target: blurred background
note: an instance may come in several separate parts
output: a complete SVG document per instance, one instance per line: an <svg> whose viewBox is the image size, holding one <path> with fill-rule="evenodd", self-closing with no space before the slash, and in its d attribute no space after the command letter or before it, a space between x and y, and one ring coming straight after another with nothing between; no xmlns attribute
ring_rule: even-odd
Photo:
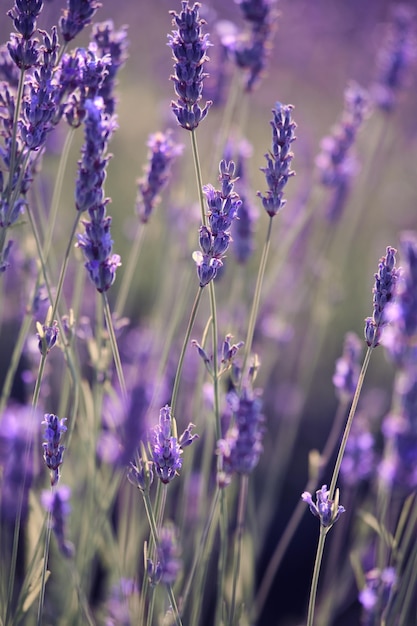
<svg viewBox="0 0 417 626"><path fill-rule="evenodd" d="M383 0L280 0L278 24L266 72L255 91L248 95L246 124L231 131L234 136L244 137L252 147L247 166L252 201L257 212L255 253L245 269L249 294L253 286L268 221L255 191L266 189L261 167L271 144L270 113L276 101L294 104L293 117L297 124L297 141L293 144L295 177L286 188L288 201L282 215L276 218L269 277L266 281L254 346L262 364L257 383L263 390L267 432L264 453L253 478L256 484L250 514L259 516L257 581L261 580L273 550L307 482L309 451L322 448L338 404L332 383L335 361L341 354L345 333L352 330L362 337L364 318L372 313L373 275L388 244L397 247L401 230L416 229L417 97L415 64L394 110L388 114L377 110L366 120L355 147L359 167L343 214L347 224L352 214L356 224L341 266L338 262L338 250L343 248L343 226L339 224L326 256L305 243L310 235L319 238L335 227L323 218L328 194L319 185L315 162L323 137L328 135L343 111L344 90L352 79L368 90L377 78L377 58L394 3ZM166 34L172 31L170 10L180 11L180 3L169 0L104 0L95 21L113 20L116 28L128 25L129 57L119 79L117 116L119 128L112 139L106 193L112 200L108 210L113 219L114 252L126 257L137 220L135 213L136 182L146 164L148 135L172 127L177 141L185 145L184 153L149 231L138 266L125 311L133 326L147 325L158 297L159 276L170 269L169 249L162 247L161 225L178 238L184 259L191 263L191 252L197 247L198 207L189 133L178 128L169 106L174 94L170 76L173 64ZM259 625L297 626L304 619L317 539L317 522L307 513L274 580ZM375 355L367 378L364 400L380 419L389 409L393 369L381 349ZM204 181L216 185L216 166L212 158L225 138L218 138L225 106L213 106L197 133ZM64 247L74 216L73 187L82 135L80 131L69 159L58 234ZM293 220L311 201L314 205L314 225L301 233L279 275L273 272L273 264ZM201 5L211 40L216 42L218 22L227 19L244 28L239 6L231 0L209 0ZM333 626L359 625L359 607L353 585L336 617ZM64 134L51 137L50 147L56 155L46 157L44 167L49 176L50 188L45 187L46 198L51 192ZM56 0L47 2L38 27L49 29L56 21L63 4ZM320 342L310 344L309 327L322 303L326 322ZM239 309L231 307L221 320L227 333L226 323L239 329ZM3 16L0 21L1 41L6 41L12 25ZM109 299L114 299L124 270L122 265ZM219 280L219 299L226 294L231 282L222 287L223 276ZM76 41L79 46L88 44L88 30ZM225 272L237 272L235 260L230 259ZM1 0L1 12L11 7L9 0ZM215 70L217 49L209 50ZM268 506L259 508L257 498L268 501ZM189 362L202 367L193 353ZM311 359L308 377L303 367ZM349 557L343 550L339 557L343 562ZM190 228L180 230L188 219ZM226 80L232 81L232 67Z"/></svg>

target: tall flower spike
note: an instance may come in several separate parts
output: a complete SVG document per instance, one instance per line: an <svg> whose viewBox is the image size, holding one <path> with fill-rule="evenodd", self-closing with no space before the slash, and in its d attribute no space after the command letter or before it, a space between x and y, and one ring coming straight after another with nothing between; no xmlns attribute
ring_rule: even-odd
<svg viewBox="0 0 417 626"><path fill-rule="evenodd" d="M272 110L273 118L270 123L272 128L272 151L268 154L264 154L267 161L267 167L261 169L264 173L269 190L264 195L260 192L256 193L262 200L263 206L270 217L275 216L285 205L286 201L283 197L284 188L287 183L289 178L295 174L291 169L291 163L294 155L291 151L291 143L296 139L295 134L296 125L291 118L292 105L284 105L279 102L277 102Z"/></svg>
<svg viewBox="0 0 417 626"><path fill-rule="evenodd" d="M388 323L387 316L386 305L392 301L395 295L396 289L396 285L399 275L399 271L395 266L396 259L395 256L397 250L389 246L386 248L386 255L380 259L378 273L375 274L375 285L373 289L373 317L366 318L365 323L365 338L368 346L377 347L380 342L383 328Z"/></svg>
<svg viewBox="0 0 417 626"><path fill-rule="evenodd" d="M259 395L248 386L243 388L239 396L232 391L228 399L234 414L232 424L225 438L218 441L217 446L217 453L221 459L221 470L218 475L218 482L221 487L228 486L234 473L245 474L251 473L258 463L261 454L263 450L262 440L264 431L264 418L261 412L262 404Z"/></svg>
<svg viewBox="0 0 417 626"><path fill-rule="evenodd" d="M178 29L168 36L169 42L173 55L175 72L171 77L179 100L171 102L171 106L180 126L187 130L193 130L205 118L212 103L211 101L207 101L204 108L200 108L199 103L202 97L203 81L206 76L204 72L204 64L208 59L206 52L210 44L207 34L203 35L201 31L205 21L199 18L199 4L195 3L191 9L188 4L188 0L183 0L181 13L169 12L173 17L173 26L177 25Z"/></svg>
<svg viewBox="0 0 417 626"><path fill-rule="evenodd" d="M200 251L195 251L192 256L196 264L201 288L206 285L217 276L217 270L223 266L223 259L232 239L230 231L233 222L238 216L241 201L238 195L234 190L234 184L236 180L234 176L235 166L232 161L228 163L222 159L219 168L220 172L219 179L221 183L221 190L217 190L211 185L204 185L203 190L208 208L208 225L200 227L199 239Z"/></svg>
<svg viewBox="0 0 417 626"><path fill-rule="evenodd" d="M416 58L416 16L415 7L405 4L397 4L392 7L392 19L387 30L386 39L381 48L377 60L377 66L378 75L373 90L374 99L378 107L384 111L389 113L395 108L399 93L407 83L410 72L410 67Z"/></svg>
<svg viewBox="0 0 417 626"><path fill-rule="evenodd" d="M237 0L242 12L244 19L250 24L251 30L249 40L243 36L236 38L230 46L230 49L235 58L236 64L247 71L246 86L246 91L251 92L259 82L264 72L272 47L272 41L275 33L278 14L275 8L275 0Z"/></svg>
<svg viewBox="0 0 417 626"><path fill-rule="evenodd" d="M164 133L158 133L150 135L147 145L149 149L148 156L148 163L145 169L145 174L138 182L138 191L136 203L137 211L142 222L146 223L149 219L154 209L160 202L160 193L168 183L170 172L171 163L176 157L182 153L183 145L174 143L170 132Z"/></svg>
<svg viewBox="0 0 417 626"><path fill-rule="evenodd" d="M326 216L329 221L334 221L339 218L344 207L349 190L351 180L358 168L357 162L352 152L352 148L359 130L370 113L370 99L369 94L353 81L347 88L344 95L345 102L343 114L339 122L334 128L331 135L326 136L321 143L321 151L316 160L316 165L319 171L321 183L333 192L327 208Z"/></svg>
<svg viewBox="0 0 417 626"><path fill-rule="evenodd" d="M33 36L36 30L36 21L43 7L43 0L16 0L13 9L8 12L8 16L13 20L14 26L18 34L11 34L11 41L7 44L10 56L19 69L29 69L37 64L39 53L38 41Z"/></svg>
<svg viewBox="0 0 417 626"><path fill-rule="evenodd" d="M59 419L55 414L45 414L42 424L45 424L44 442L42 445L44 451L43 456L46 465L50 471L51 487L57 484L60 477L59 468L63 461L64 446L60 444L62 435L67 429L65 425L66 418Z"/></svg>
<svg viewBox="0 0 417 626"><path fill-rule="evenodd" d="M156 474L165 485L171 482L179 472L182 466L182 458L183 448L191 444L199 435L191 435L192 424L191 423L178 440L175 421L171 415L171 408L167 405L160 409L159 424L153 428L151 433L150 446L152 459L154 463L154 469Z"/></svg>
<svg viewBox="0 0 417 626"><path fill-rule="evenodd" d="M67 0L67 9L65 9L59 23L60 30L65 42L68 42L75 38L87 25L91 23L92 18L96 12L101 6L101 4L95 0Z"/></svg>

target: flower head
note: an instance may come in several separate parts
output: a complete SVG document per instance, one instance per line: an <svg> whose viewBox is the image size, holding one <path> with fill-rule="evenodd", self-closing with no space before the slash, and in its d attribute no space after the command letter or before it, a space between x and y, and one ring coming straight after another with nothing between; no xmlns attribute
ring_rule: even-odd
<svg viewBox="0 0 417 626"><path fill-rule="evenodd" d="M291 151L291 144L295 139L295 133L296 125L291 118L292 105L284 105L279 102L277 102L273 110L273 119L270 123L272 128L272 151L268 154L264 154L267 161L267 167L261 169L264 173L269 190L264 195L260 192L257 194L262 200L263 205L267 213L272 217L276 215L285 205L286 201L283 197L284 188L287 183L289 178L295 174L291 169L291 163L294 155Z"/></svg>
<svg viewBox="0 0 417 626"><path fill-rule="evenodd" d="M396 292L396 286L399 275L399 271L395 266L396 259L395 256L397 250L389 246L386 248L386 255L380 259L378 273L375 274L375 285L373 289L373 317L366 318L365 323L365 338L368 346L375 347L379 345L383 329L388 322L387 317L386 305L392 301Z"/></svg>
<svg viewBox="0 0 417 626"><path fill-rule="evenodd" d="M339 518L342 513L345 512L345 508L339 504L339 494L337 489L336 491L334 500L329 499L330 493L327 489L327 485L323 485L320 489L316 491L316 503L313 502L311 493L307 492L303 492L302 497L301 495L302 500L308 504L311 512L320 519L320 524L325 528L329 529Z"/></svg>
<svg viewBox="0 0 417 626"><path fill-rule="evenodd" d="M178 99L172 102L171 106L180 126L187 130L193 130L205 118L212 103L208 101L202 109L198 104L202 97L203 83L205 77L204 64L208 59L206 52L210 44L207 34L203 35L201 31L204 21L199 18L199 9L200 5L196 3L190 8L187 0L183 0L182 5L182 11L178 14L172 11L173 25L177 25L178 30L173 31L173 35L168 35L170 47L173 53L175 73L171 76Z"/></svg>
<svg viewBox="0 0 417 626"><path fill-rule="evenodd" d="M95 0L67 0L67 9L65 9L59 23L60 30L65 42L68 42L75 38L87 25L91 23L91 20L101 4Z"/></svg>
<svg viewBox="0 0 417 626"><path fill-rule="evenodd" d="M60 477L59 468L63 461L63 454L65 447L60 443L62 435L67 429L65 425L66 418L59 419L55 414L45 414L42 424L45 424L44 441L42 445L44 452L43 457L47 467L50 471L51 477L51 484L52 486L57 484Z"/></svg>
<svg viewBox="0 0 417 626"><path fill-rule="evenodd" d="M160 409L159 424L153 428L151 433L150 446L154 469L156 474L165 485L171 482L179 472L182 466L182 458L183 448L191 444L199 435L191 435L192 424L191 423L178 440L176 432L176 423L174 419L171 415L171 408L167 405Z"/></svg>

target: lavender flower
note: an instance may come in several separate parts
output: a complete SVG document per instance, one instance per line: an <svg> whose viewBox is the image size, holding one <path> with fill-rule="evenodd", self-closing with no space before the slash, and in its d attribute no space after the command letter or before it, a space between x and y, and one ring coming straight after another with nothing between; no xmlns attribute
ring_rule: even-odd
<svg viewBox="0 0 417 626"><path fill-rule="evenodd" d="M216 190L211 184L203 187L208 207L208 225L201 225L199 233L199 239L200 251L195 251L192 255L197 267L197 272L201 288L206 285L216 276L217 272L223 265L223 259L231 241L230 231L233 220L237 218L241 202L239 196L234 190L234 177L235 166L233 162L227 163L222 159L219 167L220 171L219 180L222 185L221 190Z"/></svg>
<svg viewBox="0 0 417 626"><path fill-rule="evenodd" d="M417 235L412 232L404 232L401 237L400 251L403 267L397 287L395 301L390 303L387 307L387 315L390 325L384 336L384 345L387 349L390 357L397 366L404 367L415 362L417 355L417 348L414 341L417 331Z"/></svg>
<svg viewBox="0 0 417 626"><path fill-rule="evenodd" d="M20 69L27 70L37 64L39 52L38 47L38 42L36 38L32 38L36 30L36 21L42 9L43 5L42 0L16 0L13 9L8 12L8 16L13 20L14 26L18 34L11 34L11 40L8 44L8 49L11 57L14 62Z"/></svg>
<svg viewBox="0 0 417 626"><path fill-rule="evenodd" d="M93 25L92 36L95 46L100 53L100 57L111 57L111 62L98 93L103 100L105 108L105 112L111 115L115 113L115 103L114 92L117 74L126 61L128 44L127 35L127 27L125 26L116 31L112 19L108 21Z"/></svg>
<svg viewBox="0 0 417 626"><path fill-rule="evenodd" d="M217 453L221 459L221 470L218 475L218 484L223 487L229 485L234 473L247 474L251 473L258 463L261 454L263 450L262 440L264 431L264 417L261 413L262 404L258 392L254 392L249 386L244 386L239 395L234 392L229 393L228 400L232 409L232 423L224 439L219 440L217 444Z"/></svg>
<svg viewBox="0 0 417 626"><path fill-rule="evenodd" d="M37 336L39 341L38 346L41 356L46 356L49 352L55 345L59 334L58 325L55 320L52 325L53 326L45 325L41 326L38 322L38 331Z"/></svg>
<svg viewBox="0 0 417 626"><path fill-rule="evenodd" d="M179 472L182 466L182 458L183 448L191 444L199 436L190 434L194 424L190 424L178 440L176 433L176 424L171 415L171 408L167 405L160 410L159 423L151 432L150 446L154 469L156 474L165 485L171 482Z"/></svg>
<svg viewBox="0 0 417 626"><path fill-rule="evenodd" d="M66 539L66 521L69 515L71 508L69 501L71 494L71 489L67 486L62 485L52 490L46 490L42 492L41 499L42 504L46 510L51 514L51 527L57 539L59 549L63 556L70 559L74 553L74 545Z"/></svg>
<svg viewBox="0 0 417 626"><path fill-rule="evenodd" d="M415 22L415 8L410 5L399 4L392 7L392 20L387 29L386 38L380 50L377 61L378 76L373 89L373 93L376 104L382 110L389 113L395 109L399 92L403 89L407 82L411 66L416 57Z"/></svg>
<svg viewBox="0 0 417 626"><path fill-rule="evenodd" d="M180 551L178 541L178 534L173 525L165 525L159 532L157 553L159 562L159 577L161 582L165 584L172 585L177 578L181 568Z"/></svg>
<svg viewBox="0 0 417 626"><path fill-rule="evenodd" d="M64 423L66 418L59 419L55 414L45 414L42 424L45 424L45 430L44 437L45 441L42 445L44 452L43 457L47 467L50 471L51 483L51 487L57 484L60 477L59 468L63 461L63 454L65 447L60 444L62 435L67 429Z"/></svg>
<svg viewBox="0 0 417 626"><path fill-rule="evenodd" d="M75 201L77 210L81 212L88 210L95 210L102 206L104 201L104 192L103 187L106 176L106 168L110 157L107 153L107 145L116 126L114 117L110 117L104 113L104 105L100 99L94 100L89 99L84 103L87 114L85 121L85 141L81 150L82 158L78 163L78 172L75 191Z"/></svg>
<svg viewBox="0 0 417 626"><path fill-rule="evenodd" d="M339 494L337 489L336 491L334 501L329 499L330 492L327 489L327 485L323 485L322 488L316 491L316 503L313 502L311 494L308 492L303 492L301 499L309 505L310 510L315 516L319 518L321 526L329 530L336 522L345 510L343 506L339 505Z"/></svg>
<svg viewBox="0 0 417 626"><path fill-rule="evenodd" d="M128 472L127 477L130 483L137 487L139 489L144 492L148 492L151 485L153 481L153 472L151 468L151 464L145 462L140 458L137 465L131 463Z"/></svg>
<svg viewBox="0 0 417 626"><path fill-rule="evenodd" d="M382 570L376 569L367 572L365 587L359 592L359 600L362 606L361 626L372 626L380 622L384 617L389 606L397 580L395 568L391 567L387 567Z"/></svg>
<svg viewBox="0 0 417 626"><path fill-rule="evenodd" d="M96 12L101 6L101 4L95 0L67 0L67 9L65 9L59 23L60 30L65 42L67 43L73 39L90 23L92 18Z"/></svg>
<svg viewBox="0 0 417 626"><path fill-rule="evenodd" d="M8 406L0 418L0 464L2 477L1 486L1 518L14 522L18 513L20 496L22 500L22 507L21 512L22 520L26 519L29 509L29 491L37 474L34 469L40 464L33 465L33 442L38 433L38 428L37 413L35 417L30 406Z"/></svg>
<svg viewBox="0 0 417 626"><path fill-rule="evenodd" d="M249 24L251 28L249 39L242 35L229 44L229 48L235 59L236 64L247 71L246 87L246 91L252 92L259 82L264 73L268 58L272 48L272 42L276 27L278 13L275 8L275 0L237 0L242 12L244 18Z"/></svg>
<svg viewBox="0 0 417 626"><path fill-rule="evenodd" d="M284 105L279 102L277 102L272 110L273 118L270 123L272 128L272 152L264 155L267 161L267 167L261 169L265 175L267 184L269 188L265 195L259 192L257 194L262 200L263 206L270 217L274 216L285 206L286 201L283 197L283 190L289 178L295 174L291 169L291 162L294 156L291 150L291 144L295 139L295 133L296 125L291 119L292 105Z"/></svg>
<svg viewBox="0 0 417 626"><path fill-rule="evenodd" d="M169 43L173 53L175 73L170 77L173 81L178 100L171 103L171 107L177 119L180 126L187 130L193 130L205 118L212 103L208 100L204 108L200 108L199 103L202 97L203 83L205 77L204 64L208 59L206 52L210 44L207 34L203 36L201 29L205 22L199 18L199 11L200 5L196 2L191 9L188 4L188 0L183 0L181 13L169 12L173 17L173 26L178 25L178 30L173 31L173 35L168 35Z"/></svg>
<svg viewBox="0 0 417 626"><path fill-rule="evenodd" d="M333 377L333 383L336 389L338 396L348 399L353 398L358 380L360 367L358 362L362 351L362 344L358 336L354 333L346 333L342 357L337 360L335 373Z"/></svg>
<svg viewBox="0 0 417 626"><path fill-rule="evenodd" d="M369 347L375 347L379 345L381 338L383 329L388 322L386 312L386 305L393 300L396 290L396 285L399 274L399 272L395 266L395 260L396 249L388 246L386 250L386 256L380 259L378 272L375 276L375 285L373 289L373 317L366 318L365 323L365 338Z"/></svg>
<svg viewBox="0 0 417 626"><path fill-rule="evenodd" d="M320 173L320 180L322 184L332 190L332 195L326 211L326 216L329 221L334 221L339 218L343 209L349 190L351 179L357 171L357 163L355 158L352 154L352 148L359 130L370 113L370 99L368 93L358 85L352 82L345 91L345 108L340 121L334 128L332 134L324 138L321 143L321 152L315 160Z"/></svg>
<svg viewBox="0 0 417 626"><path fill-rule="evenodd" d="M117 268L120 264L120 256L112 253L112 246L113 242L110 235L111 217L106 215L106 205L108 200L104 198L103 186L106 174L106 166L109 158L106 154L107 143L114 127L114 119L104 114L102 99L92 101L86 100L87 117L85 128L85 143L82 150L83 157L80 161L75 193L77 210L81 211L88 210L90 221L83 220L86 231L84 235L79 234L77 245L83 249L84 255L87 260L85 266L94 285L100 293L107 291L114 282Z"/></svg>
<svg viewBox="0 0 417 626"><path fill-rule="evenodd" d="M182 153L183 146L174 142L169 131L166 133L157 133L150 135L149 139L147 144L149 148L148 157L148 164L146 167L144 177L138 181L138 192L136 204L138 213L142 222L146 223L149 219L154 209L160 202L160 193L168 183L170 172L171 163L176 157Z"/></svg>
<svg viewBox="0 0 417 626"><path fill-rule="evenodd" d="M238 262L242 264L246 263L252 254L254 247L254 224L257 218L257 210L251 201L249 195L249 183L247 179L246 168L246 162L252 154L252 148L247 141L241 140L237 146L236 169L236 177L239 181L239 194L241 201L239 209L238 219L234 221L232 228L232 234L234 243L233 247L233 251Z"/></svg>

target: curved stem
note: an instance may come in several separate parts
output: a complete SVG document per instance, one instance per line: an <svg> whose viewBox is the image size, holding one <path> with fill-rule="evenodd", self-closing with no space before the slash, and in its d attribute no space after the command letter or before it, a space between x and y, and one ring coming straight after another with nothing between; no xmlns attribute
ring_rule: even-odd
<svg viewBox="0 0 417 626"><path fill-rule="evenodd" d="M243 376L251 351L256 321L258 313L262 288L270 246L272 226L272 218L270 215L267 233L263 249L260 263L252 306L248 325L248 329L246 338L244 355L242 367L242 376Z"/></svg>
<svg viewBox="0 0 417 626"><path fill-rule="evenodd" d="M325 540L327 533L328 528L326 528L320 525L320 533L317 548L310 593L308 609L307 626L313 626L315 606L317 591L319 576L324 549Z"/></svg>
<svg viewBox="0 0 417 626"><path fill-rule="evenodd" d="M347 442L361 392L363 384L373 350L373 346L367 348L368 349L365 355L364 361L360 372L357 385L345 428L335 464L329 490L329 499L333 500L336 488L337 481Z"/></svg>
<svg viewBox="0 0 417 626"><path fill-rule="evenodd" d="M122 365L119 352L116 338L114 330L113 322L108 299L107 297L107 293L103 293L103 306L107 329L109 334L110 343L112 351L118 378L123 397L124 403L127 398L127 391L123 371Z"/></svg>
<svg viewBox="0 0 417 626"><path fill-rule="evenodd" d="M191 312L180 355L175 376L171 401L171 407L172 413L175 418L175 411L177 400L180 381L184 362L185 354L188 344L199 306L203 290L200 286L199 288L194 301Z"/></svg>
<svg viewBox="0 0 417 626"><path fill-rule="evenodd" d="M232 596L229 619L229 626L233 626L234 620L236 601L237 584L239 577L240 566L245 514L248 494L248 475L242 475L240 482L237 522L233 568Z"/></svg>

